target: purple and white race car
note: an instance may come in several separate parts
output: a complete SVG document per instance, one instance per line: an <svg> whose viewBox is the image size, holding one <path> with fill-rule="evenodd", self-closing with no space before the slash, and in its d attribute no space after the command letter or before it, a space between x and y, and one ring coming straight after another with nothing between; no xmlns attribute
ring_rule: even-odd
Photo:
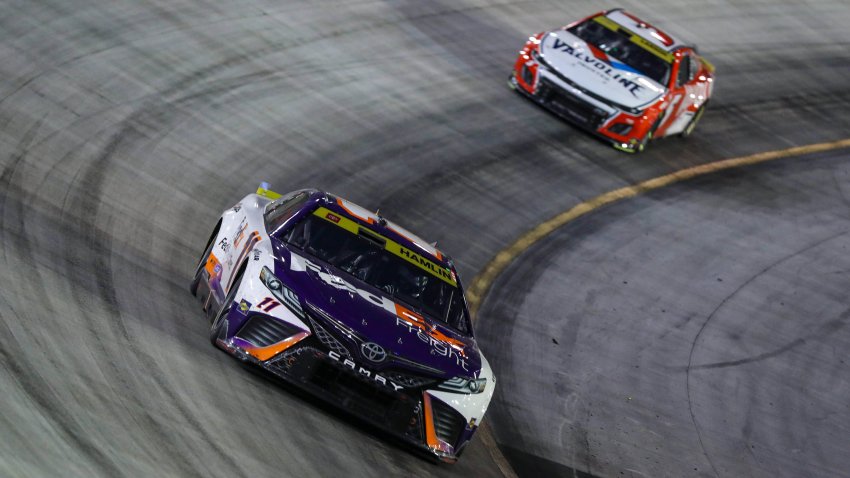
<svg viewBox="0 0 850 478"><path fill-rule="evenodd" d="M210 342L239 359L254 364L424 450L443 461L454 462L468 444L481 421L495 389L495 376L477 345L461 284L451 260L432 245L384 218L350 202L318 190L302 190L283 195L269 191L266 184L221 215L196 269L190 290L203 301L210 324Z"/></svg>

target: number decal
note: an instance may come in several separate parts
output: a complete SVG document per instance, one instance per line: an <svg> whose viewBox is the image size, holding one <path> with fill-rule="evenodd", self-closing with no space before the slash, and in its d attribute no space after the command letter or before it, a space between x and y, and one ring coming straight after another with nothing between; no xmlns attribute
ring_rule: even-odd
<svg viewBox="0 0 850 478"><path fill-rule="evenodd" d="M281 304L271 297L265 297L261 302L257 304L257 307L267 313L269 313L271 310L280 305Z"/></svg>

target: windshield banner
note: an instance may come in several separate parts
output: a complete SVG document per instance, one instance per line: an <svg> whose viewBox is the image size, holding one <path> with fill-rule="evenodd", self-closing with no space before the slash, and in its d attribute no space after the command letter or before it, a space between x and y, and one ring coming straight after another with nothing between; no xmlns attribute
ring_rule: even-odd
<svg viewBox="0 0 850 478"><path fill-rule="evenodd" d="M449 268L440 265L432 261L426 257L420 252L415 251L386 237L382 236L367 228L366 231L371 236L376 236L383 240L385 250L424 270L455 287L457 287L457 282L453 273ZM332 211L324 207L319 207L313 214L344 229L354 234L359 234L361 226L354 221Z"/></svg>

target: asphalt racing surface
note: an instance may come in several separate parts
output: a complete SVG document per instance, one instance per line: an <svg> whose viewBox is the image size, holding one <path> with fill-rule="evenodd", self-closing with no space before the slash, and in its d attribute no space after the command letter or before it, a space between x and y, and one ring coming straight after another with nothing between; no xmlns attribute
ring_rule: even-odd
<svg viewBox="0 0 850 478"><path fill-rule="evenodd" d="M209 346L200 309L187 290L189 277L218 214L266 180L279 192L309 186L326 188L416 230L454 257L467 284L495 254L524 232L586 198L690 166L775 149L849 137L850 9L844 1L696 1L622 2L622 6L696 43L718 69L716 94L693 138L656 141L643 156L627 156L564 124L507 89L505 79L526 36L599 10L596 2L421 1L113 1L0 1L0 391L0 476L501 476L489 448L476 438L456 466L435 466L338 413L246 369ZM847 348L848 154L837 152L709 176L599 211L564 228L519 258L492 290L477 319L478 337L500 380L488 421L498 444L521 476L839 476L846 473L848 369L843 353Z"/></svg>
<svg viewBox="0 0 850 478"><path fill-rule="evenodd" d="M850 150L839 153L814 155L710 175L627 200L578 219L538 244L508 268L495 287L501 293L481 310L481 315L500 324L501 330L488 329L481 340L503 351L492 365L509 377L533 367L539 371L501 392L490 411L494 424L511 423L512 442L501 437L507 454L527 476L572 476L568 466L598 476L772 476L847 476L850 460L845 452L850 424L850 360L844 352L850 344Z"/></svg>

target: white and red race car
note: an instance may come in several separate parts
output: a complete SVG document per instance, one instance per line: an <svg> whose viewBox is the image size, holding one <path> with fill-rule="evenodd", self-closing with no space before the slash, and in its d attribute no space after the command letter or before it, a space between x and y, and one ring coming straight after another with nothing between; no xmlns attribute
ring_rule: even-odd
<svg viewBox="0 0 850 478"><path fill-rule="evenodd" d="M714 67L698 54L695 46L685 44L655 27L620 9L601 12L559 29L531 36L520 53L509 81L511 87L559 116L612 142L617 149L632 153L643 151L650 139L674 135L688 136L692 133L712 94Z"/></svg>

